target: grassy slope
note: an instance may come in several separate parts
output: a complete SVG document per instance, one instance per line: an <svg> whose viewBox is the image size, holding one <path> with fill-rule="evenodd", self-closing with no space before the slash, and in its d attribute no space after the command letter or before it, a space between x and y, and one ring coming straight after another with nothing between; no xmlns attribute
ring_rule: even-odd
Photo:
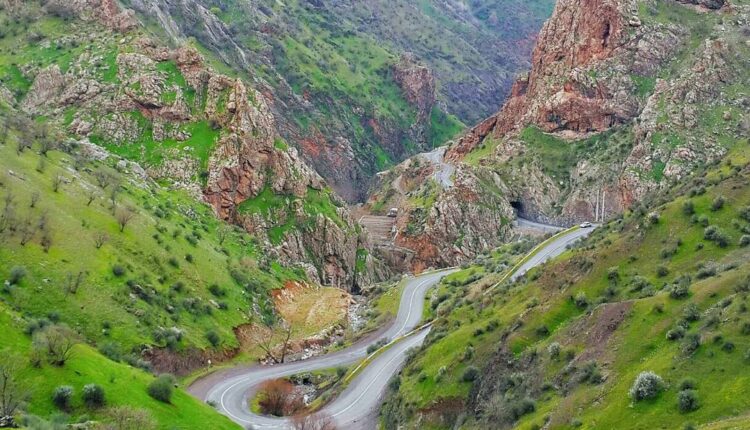
<svg viewBox="0 0 750 430"><path fill-rule="evenodd" d="M724 249L704 239L704 228L682 212L683 203L690 197L679 197L658 208L661 221L651 226L646 214L635 213L602 229L585 249L567 253L553 263L529 275L530 281L493 293L491 299L470 294L475 287L446 288L452 312L436 325L437 338L403 373L398 398L393 399L420 409L450 398L467 399L473 383L462 380L463 370L470 365L485 367L500 346L506 347L518 358L535 351L539 354L544 382L556 382L568 361L551 359L545 350L553 341L580 355L587 351L586 339L568 331L587 316L587 310L576 306L571 299L582 291L587 297L592 311L598 303L632 301L633 309L615 333L605 353L597 357L607 380L601 385L579 384L566 394L554 391L538 392L536 410L518 423L519 428L536 428L546 415L552 419L550 428L571 428L578 419L584 428L617 428L627 421L629 428L667 428L686 422L705 423L747 413L745 401L748 387L745 353L750 346L749 338L740 334L742 324L749 320L746 313L747 293L735 293L735 287L748 280L750 250L738 246L742 228L747 229L748 223L739 219L739 211L750 204L749 172L740 173L733 167L721 165L707 175L708 182L718 182L704 194L690 198L698 216L707 215L710 224L719 226L729 237L729 245ZM690 324L689 333L700 333L704 343L694 355L686 357L679 352L680 342L666 341L666 332L674 327L688 303L696 303L704 314L702 321ZM631 405L627 392L638 373L644 370L654 370L670 384L670 388L655 400ZM677 383L687 375L697 380L701 407L695 412L680 414L676 405ZM670 299L667 286L684 274L690 274L694 280L689 298L681 300ZM750 160L748 142L740 142L730 154L733 166L746 166ZM698 281L697 274L701 267L716 264L721 275ZM633 292L633 279L643 277L653 287ZM719 194L729 202L721 210L713 211L709 207ZM619 281L613 286L607 275L614 269L619 273ZM463 353L470 344L475 350L474 356L466 360ZM707 321L722 308L718 326ZM733 353L721 349L728 340L736 346ZM440 382L436 381L438 370L445 365L447 371ZM468 276L474 268L457 273L452 277ZM659 276L657 269L662 266L668 270L667 276ZM497 321L499 328L488 331L490 321ZM725 308L716 305L729 298L732 302Z"/></svg>
<svg viewBox="0 0 750 430"><path fill-rule="evenodd" d="M106 415L106 409L91 410L85 407L80 399L80 394L84 385L94 383L101 385L105 391L107 406L120 406L125 405L146 408L162 429L191 429L195 428L234 429L239 428L225 417L217 413L213 409L180 390L176 391L170 405L154 400L146 394L146 387L153 380L153 376L126 365L112 362L87 345L79 345L74 348L72 356L63 368L46 365L39 369L29 366L22 369L19 376L30 397L28 411L39 416L48 416L58 411L51 401L52 392L58 385L71 385L75 391L71 410L67 412L73 420L100 419ZM31 349L31 341L22 331L21 318L4 304L0 304L0 343L3 347L2 352L6 358L11 354L29 355Z"/></svg>

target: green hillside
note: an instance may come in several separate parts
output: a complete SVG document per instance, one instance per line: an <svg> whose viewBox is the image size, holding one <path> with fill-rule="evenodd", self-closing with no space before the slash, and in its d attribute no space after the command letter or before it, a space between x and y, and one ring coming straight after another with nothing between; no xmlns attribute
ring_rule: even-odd
<svg viewBox="0 0 750 430"><path fill-rule="evenodd" d="M400 377L383 411L386 427L419 421L427 428L450 428L462 414L468 413L463 428L511 427L524 429L621 428L681 428L691 423L698 425L727 421L737 425L735 417L745 415L750 359L750 318L747 313L750 274L750 147L746 139L738 142L721 164L696 173L693 178L656 200L642 203L626 215L599 228L586 242L515 283L506 283L488 290L500 278L495 255L480 259L478 264L444 279L436 305L438 318L425 348L413 358ZM636 401L628 394L638 374L652 370L664 380L664 390L654 398Z"/></svg>

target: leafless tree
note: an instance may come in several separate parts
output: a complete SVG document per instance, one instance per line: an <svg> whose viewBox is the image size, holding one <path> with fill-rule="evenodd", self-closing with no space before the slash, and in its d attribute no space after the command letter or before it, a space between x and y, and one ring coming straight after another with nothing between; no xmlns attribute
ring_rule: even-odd
<svg viewBox="0 0 750 430"><path fill-rule="evenodd" d="M0 233L2 233L6 230L15 231L17 222L16 219L14 207L14 197L10 189L4 198L4 208L2 213L0 213Z"/></svg>
<svg viewBox="0 0 750 430"><path fill-rule="evenodd" d="M45 230L44 232L43 230L42 236L40 240L40 245L42 246L44 253L48 253L51 247L53 242L51 234L49 231Z"/></svg>
<svg viewBox="0 0 750 430"><path fill-rule="evenodd" d="M9 129L10 129L9 125L7 121L3 121L1 125L0 126L0 145L5 145L7 142L9 134Z"/></svg>
<svg viewBox="0 0 750 430"><path fill-rule="evenodd" d="M28 393L26 393L19 383L18 374L23 366L20 357L12 353L9 350L1 351L2 360L0 360L0 417L13 417L24 402Z"/></svg>
<svg viewBox="0 0 750 430"><path fill-rule="evenodd" d="M87 202L86 206L90 206L95 199L97 198L98 194L96 190L92 189L87 192Z"/></svg>
<svg viewBox="0 0 750 430"><path fill-rule="evenodd" d="M46 355L50 364L57 366L64 366L71 356L73 347L77 344L75 333L65 326L59 325L49 326L35 334L34 343L34 348Z"/></svg>
<svg viewBox="0 0 750 430"><path fill-rule="evenodd" d="M30 200L30 208L35 208L40 198L40 194L38 191L34 191L31 195Z"/></svg>
<svg viewBox="0 0 750 430"><path fill-rule="evenodd" d="M100 249L102 246L108 242L110 238L108 234L105 232L101 231L94 233L94 242L96 249Z"/></svg>
<svg viewBox="0 0 750 430"><path fill-rule="evenodd" d="M281 323L270 326L265 326L257 327L260 329L255 331L253 337L255 342L266 354L274 363L284 363L289 348L289 344L293 331L293 327L287 323ZM280 352L276 352L277 348L280 340Z"/></svg>
<svg viewBox="0 0 750 430"><path fill-rule="evenodd" d="M117 199L117 197L121 189L121 185L118 181L113 181L111 184L110 194L110 198L113 214L116 209Z"/></svg>
<svg viewBox="0 0 750 430"><path fill-rule="evenodd" d="M85 279L86 275L85 271L80 271L75 275L69 271L63 284L63 289L66 295L71 294L75 295Z"/></svg>
<svg viewBox="0 0 750 430"><path fill-rule="evenodd" d="M216 236L218 240L220 245L223 245L225 241L231 232L231 230L228 226L224 225L219 226L219 227L216 232Z"/></svg>
<svg viewBox="0 0 750 430"><path fill-rule="evenodd" d="M46 169L47 163L45 158L44 157L40 157L37 164L36 169L37 172L40 173L44 173Z"/></svg>
<svg viewBox="0 0 750 430"><path fill-rule="evenodd" d="M120 232L124 232L125 227L132 221L136 214L132 208L126 207L120 209L116 211L116 215L115 215L117 222L119 226Z"/></svg>
<svg viewBox="0 0 750 430"><path fill-rule="evenodd" d="M60 174L56 174L53 178L52 184L52 188L55 193L57 193L60 187L64 181L64 177Z"/></svg>
<svg viewBox="0 0 750 430"><path fill-rule="evenodd" d="M32 147L32 142L27 136L21 135L18 138L16 150L17 155L19 155L25 151L27 149Z"/></svg>
<svg viewBox="0 0 750 430"><path fill-rule="evenodd" d="M97 170L93 175L96 181L100 188L105 189L112 183L113 179L112 175L107 172L103 170Z"/></svg>
<svg viewBox="0 0 750 430"><path fill-rule="evenodd" d="M317 413L315 414L297 414L292 419L292 425L294 430L337 430L331 417L324 413Z"/></svg>
<svg viewBox="0 0 750 430"><path fill-rule="evenodd" d="M20 227L18 231L20 238L20 242L21 246L25 246L33 238L36 233L36 229L31 220L31 219L27 218L26 220L22 222Z"/></svg>
<svg viewBox="0 0 750 430"><path fill-rule="evenodd" d="M259 395L261 399L259 403L263 413L279 416L289 416L297 413L304 408L304 404L299 395L295 394L294 386L288 381L284 379L274 379L263 384L260 390Z"/></svg>
<svg viewBox="0 0 750 430"><path fill-rule="evenodd" d="M46 211L41 214L37 223L37 226L39 230L45 231L48 229L49 223L49 219L48 214Z"/></svg>
<svg viewBox="0 0 750 430"><path fill-rule="evenodd" d="M134 408L127 406L119 406L108 409L106 414L110 421L102 426L106 430L152 430L157 428L157 424L151 415L147 410Z"/></svg>

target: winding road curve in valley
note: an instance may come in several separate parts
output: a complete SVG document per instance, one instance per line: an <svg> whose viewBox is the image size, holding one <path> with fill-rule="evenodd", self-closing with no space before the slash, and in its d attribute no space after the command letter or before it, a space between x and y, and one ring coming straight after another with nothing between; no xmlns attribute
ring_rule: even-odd
<svg viewBox="0 0 750 430"><path fill-rule="evenodd" d="M403 291L397 316L388 326L377 333L343 350L301 361L270 366L254 365L244 365L216 372L193 383L189 388L190 393L201 399L215 403L219 411L246 428L260 429L291 429L291 422L287 419L257 415L251 412L248 401L265 381L311 371L351 365L367 357L367 347L382 339L393 340L411 332L421 323L425 294L453 269L435 272L408 279ZM402 367L408 350L421 344L430 330L426 327L397 342L377 356L352 380L344 391L324 408L323 412L332 417L337 427L343 429L376 429L378 410L389 381ZM562 252L566 246L587 235L594 229L577 229L563 234L540 250L512 275L525 272Z"/></svg>

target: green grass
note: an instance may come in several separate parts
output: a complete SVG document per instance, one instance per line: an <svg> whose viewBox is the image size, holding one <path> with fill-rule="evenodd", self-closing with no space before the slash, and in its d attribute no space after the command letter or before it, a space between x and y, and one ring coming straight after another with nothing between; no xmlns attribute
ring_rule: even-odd
<svg viewBox="0 0 750 430"><path fill-rule="evenodd" d="M744 352L750 348L750 340L740 334L740 326L747 320L748 295L734 290L750 276L750 250L737 246L742 228L750 228L750 223L739 220L739 210L750 205L750 189L747 175L723 163L706 174L717 182L705 194L689 197L690 183L674 189L667 203L656 208L660 222L653 224L645 212L628 214L621 223L616 221L595 232L585 248L568 252L526 276L528 280L493 291L491 300L473 293L480 284L488 285L487 275L476 280L477 268L460 271L446 278L438 293L448 295L443 305L450 311L437 318L426 347L403 371L399 391L388 399L397 404L402 418L452 399L468 401L473 384L462 380L463 371L470 365L483 368L496 359L498 348L504 347L520 362L535 350L539 358L516 371L541 376L536 389L545 381L567 384L563 371L567 361L551 359L546 352L549 343L558 342L565 348L605 364L606 379L601 385L575 384L564 393L555 389L535 393L536 410L521 419L515 427L530 430L549 419L549 429L598 428L617 428L625 421L632 428L669 428L689 422L700 424L746 415L745 397L750 393ZM704 342L695 355L686 358L679 351L680 342L668 341L665 333L675 325L687 303L696 303L703 312L728 298L732 298L717 326L706 328L706 313L700 322L690 324L689 333L701 333ZM601 352L594 352L586 336L580 336L580 324L593 318L586 316L600 303L633 303L632 309ZM652 369L665 378L670 387L655 400L632 404L626 392L639 372ZM701 408L683 415L677 410L677 382L688 375L697 380ZM683 203L691 199L697 216L707 216L710 224L719 226L730 239L725 248L704 239L704 228L682 212ZM684 274L690 274L694 281L687 299L673 300L665 287ZM747 144L737 144L727 156L735 167L746 165L750 159ZM716 276L701 280L696 277L701 265L714 264L730 268ZM629 289L631 282L641 276L655 288L649 293ZM586 310L575 305L571 298L584 291L591 305ZM613 297L605 292L612 284L607 274L615 269L619 274ZM713 200L721 194L728 202L721 210L711 210ZM446 428L429 418L420 424L428 428ZM723 341L732 341L736 346L734 353L722 350ZM465 359L464 353L469 345L474 348L473 358ZM464 426L474 429L479 423L471 417ZM667 267L666 277L657 273L660 266ZM438 382L437 373L445 366L446 373ZM486 375L486 381L508 375ZM575 418L582 422L581 428L571 425ZM512 398L516 389L511 387L506 395ZM719 334L724 338L716 344L713 340ZM488 326L493 320L497 323L492 331ZM664 249L674 248L666 258Z"/></svg>
<svg viewBox="0 0 750 430"><path fill-rule="evenodd" d="M439 147L455 137L465 129L465 125L453 115L447 114L437 107L434 107L430 116L432 132L431 137L431 148Z"/></svg>

